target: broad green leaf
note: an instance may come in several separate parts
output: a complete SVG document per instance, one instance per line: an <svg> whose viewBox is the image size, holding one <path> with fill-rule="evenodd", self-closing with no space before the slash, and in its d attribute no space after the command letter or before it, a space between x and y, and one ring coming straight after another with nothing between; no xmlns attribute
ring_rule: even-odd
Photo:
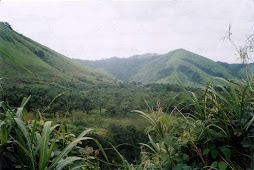
<svg viewBox="0 0 254 170"><path fill-rule="evenodd" d="M209 148L205 148L207 149L203 150L203 155L207 155L210 151L210 149Z"/></svg>
<svg viewBox="0 0 254 170"><path fill-rule="evenodd" d="M1 122L2 123L1 128L1 144L7 143L8 139L7 124L6 125L4 121L3 123Z"/></svg>
<svg viewBox="0 0 254 170"><path fill-rule="evenodd" d="M227 147L224 147L220 148L221 151L228 161L229 160L230 160L231 153L230 149L226 148Z"/></svg>
<svg viewBox="0 0 254 170"><path fill-rule="evenodd" d="M76 139L64 148L60 154L55 158L49 168L50 169L54 169L57 165L57 163L67 155L80 141L85 140L92 140L92 138L88 137L81 137L83 138L78 138Z"/></svg>
<svg viewBox="0 0 254 170"><path fill-rule="evenodd" d="M212 157L215 159L217 158L218 152L216 149L212 149L211 152Z"/></svg>
<svg viewBox="0 0 254 170"><path fill-rule="evenodd" d="M23 113L23 107L19 107L17 110L16 115L19 119L22 119Z"/></svg>
<svg viewBox="0 0 254 170"><path fill-rule="evenodd" d="M148 120L154 127L156 124L156 123L150 116L145 113L141 111L135 110L132 111L135 112L142 114L141 115L141 116Z"/></svg>
<svg viewBox="0 0 254 170"><path fill-rule="evenodd" d="M219 170L226 170L227 166L228 165L224 162L222 161L218 163Z"/></svg>
<svg viewBox="0 0 254 170"><path fill-rule="evenodd" d="M218 162L216 161L212 163L211 166L211 167L216 168L218 166Z"/></svg>

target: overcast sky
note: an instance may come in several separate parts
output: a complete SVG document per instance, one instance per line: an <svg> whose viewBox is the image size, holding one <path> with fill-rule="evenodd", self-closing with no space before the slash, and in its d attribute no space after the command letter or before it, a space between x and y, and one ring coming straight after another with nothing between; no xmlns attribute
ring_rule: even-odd
<svg viewBox="0 0 254 170"><path fill-rule="evenodd" d="M178 48L183 48L202 55L215 61L236 62L237 56L233 46L227 41L222 41L222 37L226 35L230 23L232 27L233 38L237 45L242 45L246 34L250 33L251 29L254 24L254 5L252 0L149 0L85 0L67 1L55 0L54 2L47 0L28 0L24 1L20 0L2 0L0 3L0 21L6 21L10 23L14 29L26 36L63 54L71 58L90 59L94 59L109 58L114 56L121 57L126 57L137 54L152 53L165 53Z"/></svg>

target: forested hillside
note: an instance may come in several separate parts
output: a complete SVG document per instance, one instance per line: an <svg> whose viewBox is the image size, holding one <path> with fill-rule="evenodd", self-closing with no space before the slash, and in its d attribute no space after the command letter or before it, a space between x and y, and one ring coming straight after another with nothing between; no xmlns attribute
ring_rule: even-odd
<svg viewBox="0 0 254 170"><path fill-rule="evenodd" d="M229 79L238 77L239 78L244 76L243 65L241 64L231 64L219 62L215 62L197 54L188 51L183 49L178 49L173 51L166 54L161 55L157 54L148 54L136 56L133 56L129 58L119 58L115 57L108 59L94 61L84 60L77 60L87 66L94 68L102 72L107 73L122 81L133 81L145 84L156 83L166 83L177 84L175 77L178 77L184 85L189 86L197 86L204 85L207 81L213 77L220 77Z"/></svg>

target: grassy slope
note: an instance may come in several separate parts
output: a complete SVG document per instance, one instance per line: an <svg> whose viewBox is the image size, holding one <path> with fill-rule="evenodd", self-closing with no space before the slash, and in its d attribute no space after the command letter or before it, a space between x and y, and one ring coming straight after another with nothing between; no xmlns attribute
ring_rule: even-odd
<svg viewBox="0 0 254 170"><path fill-rule="evenodd" d="M74 83L93 84L104 82L104 83L111 82L109 78L88 67L84 67L83 65L78 62L68 58L44 46L39 44L28 38L14 31L6 26L2 23L0 23L0 49L5 52L12 57L18 62L30 70L34 74L30 74L13 64L9 59L4 57L0 55L0 65L1 69L0 72L0 76L3 77L13 79L19 79L23 80L27 79L37 81L43 80L46 81L51 81L52 77L57 77L64 80Z"/></svg>
<svg viewBox="0 0 254 170"><path fill-rule="evenodd" d="M145 83L150 83L154 82L159 83L176 83L175 76L176 76L181 80L183 84L192 85L199 84L203 84L207 82L213 76L219 76L223 77L232 78L233 76L224 68L213 61L193 53L187 51L182 49L179 49L164 55L162 55L154 60L144 67L144 69L140 70L139 74L131 78L131 80L138 81L142 81Z"/></svg>
<svg viewBox="0 0 254 170"><path fill-rule="evenodd" d="M78 58L78 61L90 67L95 68L100 71L105 72L113 77L114 77L120 80L127 81L128 81L128 79L136 74L137 74L138 70L151 61L156 57L156 54L147 54L145 55L139 55L133 56L129 58L121 58L113 57L109 59L103 60L94 61L84 60L79 60Z"/></svg>
<svg viewBox="0 0 254 170"><path fill-rule="evenodd" d="M154 83L170 83L177 84L175 76L179 78L184 85L191 86L196 86L202 84L204 84L213 77L235 78L235 77L232 73L232 71L218 63L206 58L196 54L190 52L183 49L179 49L162 55L158 55L156 54L147 56L131 57L126 59L114 58L109 59L105 60L93 61L80 61L85 64L85 65L105 71L119 79L125 81L132 81L141 82L145 84Z"/></svg>
<svg viewBox="0 0 254 170"><path fill-rule="evenodd" d="M231 74L232 74L239 78L244 78L246 75L246 69L244 65L242 64L230 64L222 62L216 62L218 63L227 69L230 70ZM251 75L253 75L254 71L254 63L250 63L249 65L248 63L248 70Z"/></svg>

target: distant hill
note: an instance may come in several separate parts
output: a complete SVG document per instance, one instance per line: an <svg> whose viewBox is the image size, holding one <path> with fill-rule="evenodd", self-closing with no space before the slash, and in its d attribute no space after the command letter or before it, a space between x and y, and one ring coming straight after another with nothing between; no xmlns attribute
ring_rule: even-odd
<svg viewBox="0 0 254 170"><path fill-rule="evenodd" d="M45 85L46 86L52 85L56 86L78 88L76 87L88 88L93 85L110 84L114 83L113 79L132 82L133 81L145 84L158 83L168 83L177 84L175 76L179 78L184 85L189 86L196 86L204 84L213 77L234 78L244 76L244 68L242 64L231 64L213 61L197 54L182 49L178 49L165 54L151 54L137 55L127 58L119 58L115 57L108 59L95 61L83 60L72 60L14 31L8 23L0 22L0 49L5 52L19 63L29 69L33 74L29 73L17 66L7 58L0 54L0 78L4 77L3 82L6 84L18 85L23 84ZM250 66L250 70L254 71L254 66Z"/></svg>
<svg viewBox="0 0 254 170"><path fill-rule="evenodd" d="M129 58L121 58L113 57L109 59L103 60L92 61L86 60L82 60L78 59L76 60L88 66L96 69L99 70L104 73L116 78L120 80L127 81L133 76L137 74L141 67L145 66L147 64L156 58L157 55L155 54L147 54L143 55L136 55Z"/></svg>
<svg viewBox="0 0 254 170"><path fill-rule="evenodd" d="M184 85L189 86L195 86L205 84L213 77L234 78L238 77L243 76L243 65L239 64L230 64L218 62L215 62L209 59L194 53L188 51L183 49L178 49L165 54L160 55L158 54L149 54L133 56L129 58L120 58L114 57L109 59L93 61L85 60L77 60L87 66L94 68L112 76L120 80L125 81L129 81L142 82L143 84L158 83L168 83L177 84L175 76L179 78Z"/></svg>
<svg viewBox="0 0 254 170"><path fill-rule="evenodd" d="M80 63L74 60L68 58L18 33L14 31L8 23L0 22L0 49L16 60L16 61L30 70L33 74L29 73L17 66L7 58L0 54L0 76L4 81L6 83L18 84L23 83L42 84L47 85L51 83L56 85L63 86L75 87L76 83L80 86L87 86L94 85L100 83L108 83L113 81L106 76L100 73L89 67L86 67Z"/></svg>

